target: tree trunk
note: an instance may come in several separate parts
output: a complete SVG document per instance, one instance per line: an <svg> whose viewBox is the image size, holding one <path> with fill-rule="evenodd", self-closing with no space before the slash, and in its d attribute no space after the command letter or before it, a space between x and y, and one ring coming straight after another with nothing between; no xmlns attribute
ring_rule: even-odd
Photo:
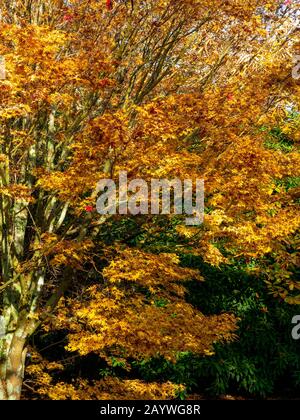
<svg viewBox="0 0 300 420"><path fill-rule="evenodd" d="M27 352L26 341L27 335L24 328L18 328L13 334L11 338L8 336L2 339L3 343L0 364L0 400L19 400L21 395L22 384L24 376L25 361Z"/></svg>

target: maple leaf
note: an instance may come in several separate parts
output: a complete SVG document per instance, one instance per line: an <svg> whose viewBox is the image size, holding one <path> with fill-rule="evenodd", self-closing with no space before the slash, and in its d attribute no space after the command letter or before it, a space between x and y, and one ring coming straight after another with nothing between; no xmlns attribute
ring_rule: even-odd
<svg viewBox="0 0 300 420"><path fill-rule="evenodd" d="M94 207L90 205L89 205L85 207L86 212L89 212L90 213L94 211Z"/></svg>
<svg viewBox="0 0 300 420"><path fill-rule="evenodd" d="M111 11L113 7L112 0L106 0L106 4L107 10Z"/></svg>

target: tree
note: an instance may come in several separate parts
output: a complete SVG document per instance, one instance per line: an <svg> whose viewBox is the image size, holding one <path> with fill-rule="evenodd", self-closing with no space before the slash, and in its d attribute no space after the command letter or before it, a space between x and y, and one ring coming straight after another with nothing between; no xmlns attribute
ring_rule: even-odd
<svg viewBox="0 0 300 420"><path fill-rule="evenodd" d="M177 352L187 350L209 355L215 340L233 340L237 322L229 313L207 318L184 301L185 288L180 283L192 277L201 279L198 273L180 266L179 253L192 251L215 265L246 258L262 270L265 257L270 255L279 260L285 258L299 225L294 202L287 202L290 193L278 188L277 180L296 175L299 156L295 149L288 153L268 149L265 144L266 132L279 125L296 142L299 138L299 113L293 120L286 112L288 102L298 111L299 85L290 77L292 63L289 59L294 47L293 6L288 6L284 13L275 5L264 8L263 2L221 1L142 1L129 8L127 2L116 1L105 5L104 1L25 1L16 1L1 5L0 53L5 57L7 78L1 82L1 155L1 271L2 317L5 333L1 340L0 393L2 399L19 399L21 391L28 339L41 326L53 325L53 313L58 310L57 327L67 326L70 332L68 349L84 354L94 351L104 357L149 357L158 353L173 359ZM134 246L123 238L107 241L107 231L114 223L121 223L119 215L101 217L92 211L96 198L98 181L108 176L116 180L120 170L126 170L131 179L157 177L204 178L206 182L207 216L202 228L186 228L180 218L176 228L179 242L165 249L147 245L147 240L163 231L156 217L139 218L139 231L143 229L146 245L135 241ZM82 276L91 265L98 276L92 283L80 284ZM265 268L273 280L272 264L268 262ZM288 284L299 286L292 278ZM60 300L69 289L67 299Z"/></svg>

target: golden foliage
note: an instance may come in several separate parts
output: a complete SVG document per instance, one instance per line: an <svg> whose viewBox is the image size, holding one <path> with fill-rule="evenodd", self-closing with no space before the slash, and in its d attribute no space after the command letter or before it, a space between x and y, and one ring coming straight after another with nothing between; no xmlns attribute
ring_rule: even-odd
<svg viewBox="0 0 300 420"><path fill-rule="evenodd" d="M232 314L205 316L186 302L184 283L191 278L202 280L200 273L180 266L179 254L192 252L214 266L251 260L253 269L266 274L272 292L291 303L300 303L294 293L300 286L294 275L299 261L299 203L296 191L285 186L286 179L300 177L299 152L300 128L299 111L300 85L292 76L292 57L299 44L294 26L296 9L294 3L283 15L277 2L267 3L261 0L142 0L131 10L126 1L117 3L109 10L97 0L69 1L67 5L63 0L17 1L0 3L0 55L6 59L6 79L0 81L0 149L1 265L4 288L3 312L10 321L9 331L21 326L28 336L47 319L44 329L69 328L67 350L84 355L94 352L108 360L111 356L142 359L160 354L174 361L178 352L189 351L210 355L215 341L232 341L237 326ZM198 229L175 225L174 236L183 243L149 250L143 241L131 249L122 238L110 238L110 250L104 241L109 229L108 219L84 210L94 205L98 180L109 177L116 180L120 170L126 170L131 178L205 179L206 213L204 224ZM41 364L40 379L46 396L54 399L107 398L110 386L116 389L110 396L167 397L174 395L172 385L147 385L132 381L122 382L111 379L92 386L82 381L74 385L58 383L51 386L51 376ZM164 231L155 218L145 218L141 223L147 237ZM267 141L275 128L288 139L289 147L284 149L278 140ZM60 303L55 317L50 317L66 289L70 287L68 297ZM86 273L86 280L73 281L80 271ZM32 375L38 374L39 364L28 368ZM91 283L91 271L98 274Z"/></svg>

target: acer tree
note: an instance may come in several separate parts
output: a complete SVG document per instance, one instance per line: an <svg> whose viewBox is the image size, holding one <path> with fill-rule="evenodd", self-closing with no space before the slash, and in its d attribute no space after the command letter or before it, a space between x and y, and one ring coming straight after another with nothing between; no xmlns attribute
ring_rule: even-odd
<svg viewBox="0 0 300 420"><path fill-rule="evenodd" d="M147 358L160 354L174 361L178 352L187 351L209 355L215 342L235 338L236 321L231 314L204 316L185 301L184 281L193 278L204 280L197 271L181 267L179 254L192 252L214 265L246 259L253 269L266 272L275 294L294 300L286 292L300 287L293 277L293 269L297 264L296 244L299 219L292 190L280 185L279 180L299 176L299 154L296 146L299 141L299 85L292 77L292 57L297 47L295 16L296 4L283 6L278 2L268 6L258 1L112 1L15 1L0 5L0 54L5 57L7 79L0 81L1 152L0 156L1 184L1 319L5 331L1 338L0 399L20 399L29 337L39 328L67 328L69 332L68 350L84 355L93 352L107 359L113 356L125 362L129 358ZM165 231L157 217L139 217L137 235L126 228L123 237L108 238L108 231L123 221L121 216L100 216L94 211L98 180L109 177L116 180L121 170L126 170L130 178L155 178L205 179L207 215L202 227L187 228L179 217L171 233L178 239L170 246L152 245L150 239ZM102 398L113 384L122 394L125 385L114 379L92 385L80 382L75 386L52 384L43 361L28 367L36 376L40 392L54 398ZM266 146L266 135L277 126L292 139L294 146L288 153ZM128 388L154 398L158 396L156 386L132 383ZM171 384L167 384L160 395L169 396L175 391ZM144 238L130 243L128 236L138 237L142 229ZM282 269L274 274L276 263Z"/></svg>

